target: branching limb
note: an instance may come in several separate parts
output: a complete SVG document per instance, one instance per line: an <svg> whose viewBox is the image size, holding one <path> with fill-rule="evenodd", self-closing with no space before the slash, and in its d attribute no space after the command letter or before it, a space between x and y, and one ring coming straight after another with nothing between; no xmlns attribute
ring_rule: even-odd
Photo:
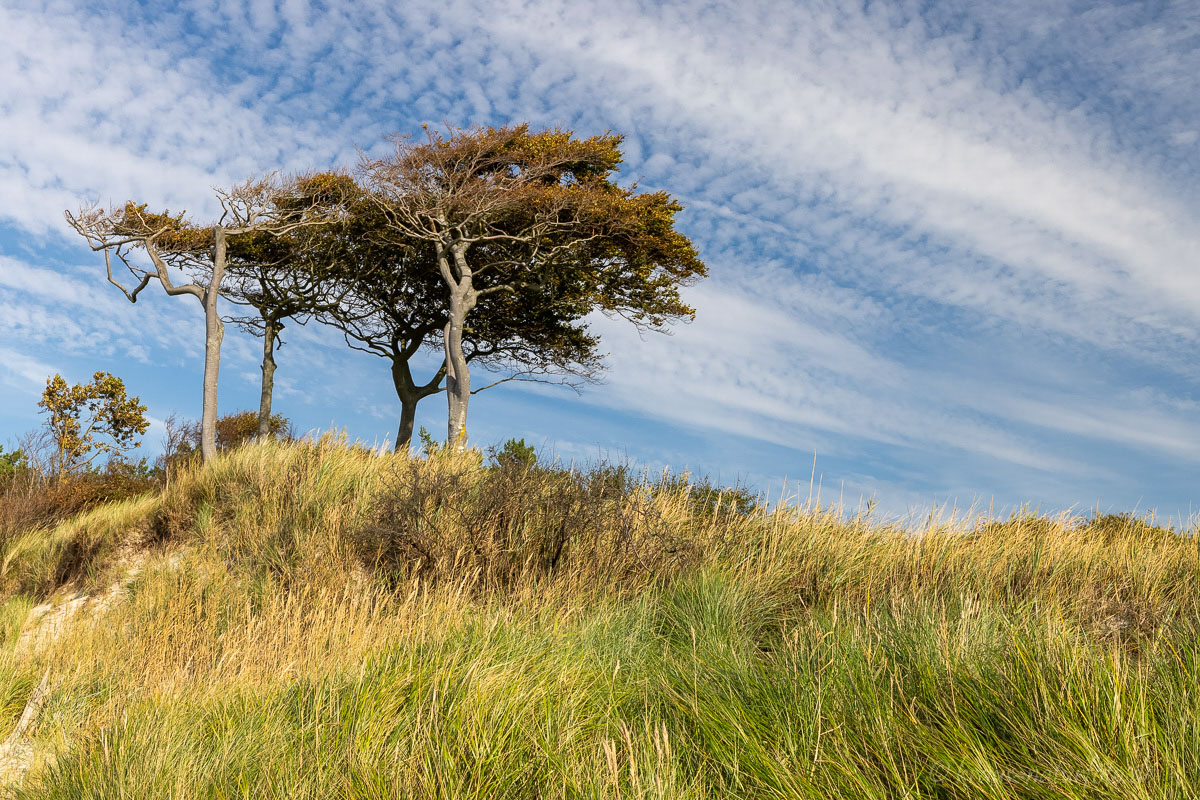
<svg viewBox="0 0 1200 800"><path fill-rule="evenodd" d="M148 273L143 274L140 282L131 292L127 288L114 278L112 270L110 252L109 248L103 248L106 266L107 276L108 282L120 289L126 297L132 303L136 303L138 294L147 286L154 276Z"/></svg>
<svg viewBox="0 0 1200 800"><path fill-rule="evenodd" d="M540 377L532 373L517 373L503 378L471 391L472 395L505 383L515 381L547 384L552 385L566 386L580 395L581 387L585 379L574 376L561 376L557 379L546 377Z"/></svg>

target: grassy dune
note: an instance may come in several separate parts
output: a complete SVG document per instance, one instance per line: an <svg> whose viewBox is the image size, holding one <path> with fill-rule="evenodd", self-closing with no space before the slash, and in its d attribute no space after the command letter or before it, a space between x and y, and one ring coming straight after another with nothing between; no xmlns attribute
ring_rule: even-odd
<svg viewBox="0 0 1200 800"><path fill-rule="evenodd" d="M161 493L91 511L48 530L23 532L0 543L0 741L10 732L44 674L45 704L32 731L33 765L24 780L3 790L20 797L555 798L1190 798L1200 796L1200 539L1125 519L1022 519L912 532L796 507L750 513L700 500L677 482L631 485L617 473L481 468L477 456L379 457L328 439L320 444L255 444L176 478ZM69 590L99 595L127 583L124 594L38 639L30 609Z"/></svg>

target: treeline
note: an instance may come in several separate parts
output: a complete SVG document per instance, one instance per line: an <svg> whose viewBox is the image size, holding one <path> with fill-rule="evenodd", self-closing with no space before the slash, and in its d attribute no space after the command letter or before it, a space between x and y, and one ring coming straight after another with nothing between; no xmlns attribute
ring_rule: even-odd
<svg viewBox="0 0 1200 800"><path fill-rule="evenodd" d="M473 394L508 380L534 380L576 384L597 379L603 367L599 340L586 321L595 311L620 317L645 330L660 330L695 313L681 298L680 289L707 275L691 241L674 228L681 205L665 192L645 192L617 185L622 137L611 133L583 139L561 129L536 131L522 126L426 131L421 139L395 136L392 153L380 159L363 158L354 169L313 172L286 178L272 174L217 193L222 216L205 224L131 200L114 208L89 207L66 215L68 222L105 260L108 278L132 302L154 281L169 295L195 297L205 313L205 357L199 449L206 460L216 452L218 375L225 324L235 324L263 339L258 435L270 435L276 352L286 327L314 320L339 330L349 347L378 356L387 363L400 406L395 448L408 449L419 401L445 391L447 398L447 446L465 448L468 403ZM443 356L433 374L415 375L413 358L431 348ZM217 304L224 298L243 311L224 316ZM491 373L487 381L472 382L472 371L480 367Z"/></svg>

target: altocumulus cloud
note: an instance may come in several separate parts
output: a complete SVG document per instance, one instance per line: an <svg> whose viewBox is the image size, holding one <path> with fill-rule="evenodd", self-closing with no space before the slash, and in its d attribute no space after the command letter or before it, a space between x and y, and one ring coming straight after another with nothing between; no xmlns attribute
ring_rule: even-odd
<svg viewBox="0 0 1200 800"><path fill-rule="evenodd" d="M609 382L546 417L546 390L506 389L476 401L477 432L505 435L512 417L544 420L543 435L566 451L636 439L635 453L653 463L672 456L768 482L801 471L816 448L830 477L896 507L933 498L988 496L1060 506L1101 503L1186 513L1195 494L1199 449L1197 331L1200 320L1200 104L1192 79L1200 70L1200 12L1194 4L1014 3L712 3L418 2L183 2L166 12L154 5L6 3L0 18L12 46L0 54L0 153L0 282L6 383L33 386L50 363L86 372L89 354L146 360L145 374L186 384L194 372L194 310L176 301L123 309L60 222L62 208L134 197L205 216L214 210L207 188L263 171L349 163L391 133L421 124L530 122L626 133L626 179L678 194L687 209L683 223L712 267L712 279L689 293L699 317L674 336L641 338L617 322L597 318L611 352ZM332 336L307 330L292 345L312 363L346 376L331 390L316 372L285 377L313 425L336 420L372 436L388 397L376 363L346 357ZM231 393L250 391L253 347L234 344ZM181 388L161 401L192 404ZM30 421L12 408L8 424Z"/></svg>

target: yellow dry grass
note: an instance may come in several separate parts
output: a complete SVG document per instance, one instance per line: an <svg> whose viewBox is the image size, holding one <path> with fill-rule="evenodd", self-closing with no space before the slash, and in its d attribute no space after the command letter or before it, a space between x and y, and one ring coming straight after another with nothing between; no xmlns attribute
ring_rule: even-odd
<svg viewBox="0 0 1200 800"><path fill-rule="evenodd" d="M29 796L586 797L828 796L867 797L1183 797L1200 783L1200 723L1171 717L1200 711L1187 683L1197 678L1200 553L1195 532L1168 531L1131 518L1019 518L904 529L813 507L763 508L748 514L700 501L679 482L630 482L618 472L483 467L477 454L378 455L328 436L318 443L254 443L180 476L158 494L93 510L48 530L11 537L0 558L0 740L12 729L37 681L49 670L47 701L33 735L35 765L18 790ZM127 583L120 600L77 616L60 635L35 647L16 647L33 605Z"/></svg>

